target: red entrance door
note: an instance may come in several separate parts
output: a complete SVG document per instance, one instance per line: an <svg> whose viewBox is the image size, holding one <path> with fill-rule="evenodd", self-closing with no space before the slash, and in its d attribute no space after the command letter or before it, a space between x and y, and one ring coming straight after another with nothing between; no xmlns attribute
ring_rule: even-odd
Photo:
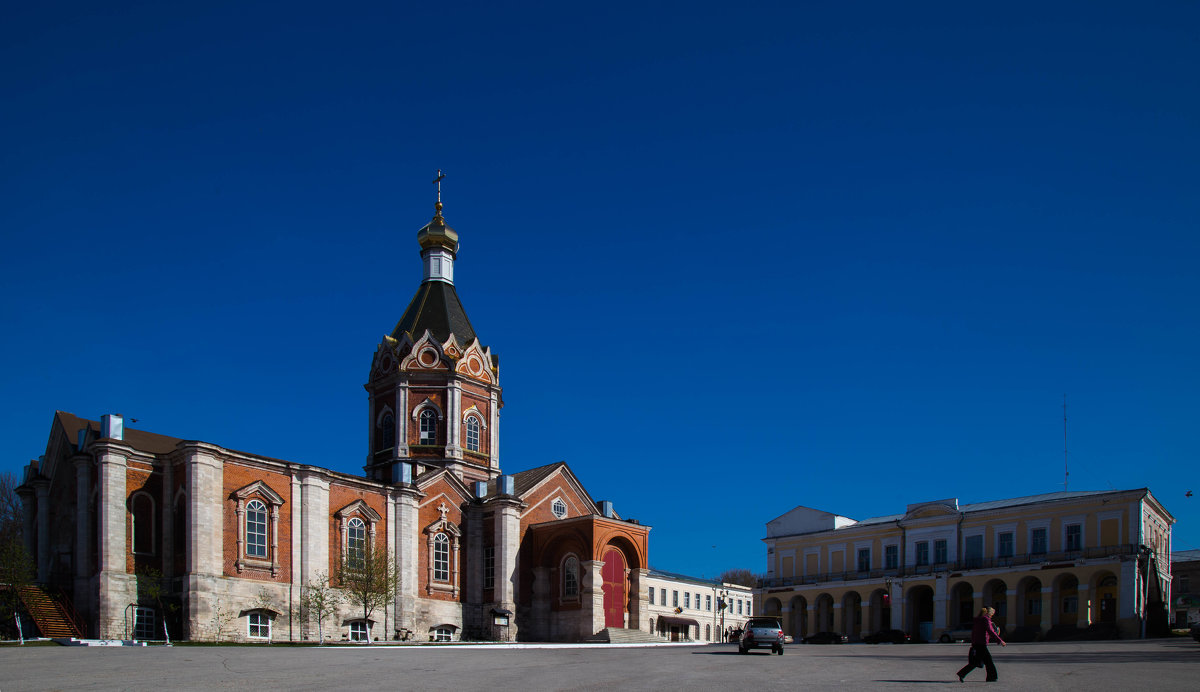
<svg viewBox="0 0 1200 692"><path fill-rule="evenodd" d="M605 551L603 559L604 563L602 570L602 584L605 619L605 626L623 628L625 624L624 620L626 597L626 585L625 580L626 564L625 559L621 551L610 547Z"/></svg>

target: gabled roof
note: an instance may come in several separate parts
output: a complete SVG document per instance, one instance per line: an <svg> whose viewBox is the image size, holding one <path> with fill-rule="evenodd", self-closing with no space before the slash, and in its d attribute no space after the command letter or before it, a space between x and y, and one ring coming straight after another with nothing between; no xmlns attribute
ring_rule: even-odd
<svg viewBox="0 0 1200 692"><path fill-rule="evenodd" d="M175 450L182 439L134 429L125 425L123 431L123 442L135 449L154 454L165 454ZM86 428L90 429L89 438L94 439L100 435L100 423L78 417L73 414L61 411L56 411L55 417L67 436L70 443L74 446L78 441L78 431Z"/></svg>
<svg viewBox="0 0 1200 692"><path fill-rule="evenodd" d="M514 482L514 496L523 497L548 478L560 470L565 473L573 486L577 488L582 497L595 507L596 503L566 463L562 461L512 474ZM488 496L494 496L498 491L498 479L493 479L488 482Z"/></svg>
<svg viewBox="0 0 1200 692"><path fill-rule="evenodd" d="M459 344L468 345L475 340L476 334L457 295L453 285L442 281L425 281L420 286L391 335L394 339L401 340L406 332L413 341L419 340L427 329L440 343L445 343L449 338L450 334L454 334Z"/></svg>

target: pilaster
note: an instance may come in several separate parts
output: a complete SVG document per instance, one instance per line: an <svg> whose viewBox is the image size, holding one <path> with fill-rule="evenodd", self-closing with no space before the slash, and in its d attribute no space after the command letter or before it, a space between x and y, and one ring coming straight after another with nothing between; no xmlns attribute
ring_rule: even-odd
<svg viewBox="0 0 1200 692"><path fill-rule="evenodd" d="M447 434L446 457L453 459L462 459L463 455L460 438L462 425L461 417L462 401L462 391L461 384L456 378L452 377L447 384L448 399L447 406Z"/></svg>
<svg viewBox="0 0 1200 692"><path fill-rule="evenodd" d="M581 587L581 601L585 619L590 612L590 626L588 631L582 635L588 637L604 629L606 625L605 619L602 569L605 563L599 560L581 561L581 574L583 583Z"/></svg>
<svg viewBox="0 0 1200 692"><path fill-rule="evenodd" d="M648 611L648 586L647 581L649 570L643 568L629 569L629 592L630 596L629 603L627 628L632 629L641 629L645 625ZM698 610L701 604L697 602L696 606Z"/></svg>
<svg viewBox="0 0 1200 692"><path fill-rule="evenodd" d="M91 566L92 562L90 553L92 529L90 512L91 486L90 482L92 461L90 457L81 455L74 459L76 474L75 558L75 568L73 598L76 608L90 616L94 611L92 603L92 592L90 588Z"/></svg>
<svg viewBox="0 0 1200 692"><path fill-rule="evenodd" d="M98 466L98 498L97 518L99 587L97 605L98 635L107 638L122 638L126 636L124 610L136 595L136 588L130 588L134 581L127 572L126 510L127 490L126 476L128 455L132 450L119 445L102 442L96 444L96 455Z"/></svg>
<svg viewBox="0 0 1200 692"><path fill-rule="evenodd" d="M186 547L187 638L194 640L215 639L216 633L212 623L214 610L218 599L217 587L223 571L223 462L214 446L191 442L183 448L183 464L187 497L185 541Z"/></svg>
<svg viewBox="0 0 1200 692"><path fill-rule="evenodd" d="M392 490L393 524L389 529L399 575L395 599L395 620L397 628L415 629L417 622L416 606L417 600L418 568L418 543L420 532L418 524L418 501L421 495L419 491L412 487L394 487Z"/></svg>
<svg viewBox="0 0 1200 692"><path fill-rule="evenodd" d="M50 509L49 504L49 479L39 479L32 483L35 490L37 505L37 550L36 554L37 576L37 582L45 584L49 581L50 559L49 541L50 537L49 522Z"/></svg>
<svg viewBox="0 0 1200 692"><path fill-rule="evenodd" d="M498 608L516 612L516 595L519 591L518 555L520 544L520 515L521 501L515 497L503 496L492 500L489 504L494 507L494 539L496 576L494 582L494 597ZM510 625L510 637L516 641L521 625L514 617Z"/></svg>

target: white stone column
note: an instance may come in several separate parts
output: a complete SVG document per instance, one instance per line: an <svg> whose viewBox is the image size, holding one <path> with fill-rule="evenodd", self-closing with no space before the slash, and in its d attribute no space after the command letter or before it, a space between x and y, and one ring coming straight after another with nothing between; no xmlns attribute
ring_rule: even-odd
<svg viewBox="0 0 1200 692"><path fill-rule="evenodd" d="M395 617L396 627L412 630L416 628L416 609L419 568L418 561L419 557L418 542L420 535L418 524L418 501L421 495L414 487L395 487L393 491L393 517L394 525L389 527L399 573L399 577L395 599Z"/></svg>
<svg viewBox="0 0 1200 692"><path fill-rule="evenodd" d="M408 437L408 423L411 412L409 408L409 384L405 381L397 384L396 391L397 410L395 415L396 423L396 443L394 455L398 458L409 456ZM395 482L399 479L391 479Z"/></svg>
<svg viewBox="0 0 1200 692"><path fill-rule="evenodd" d="M125 608L136 596L136 587L130 588L134 581L127 571L127 497L126 478L128 449L109 443L98 443L96 447L99 491L97 512L98 530L98 556L99 586L97 606L99 636L105 638L125 638Z"/></svg>
<svg viewBox="0 0 1200 692"><path fill-rule="evenodd" d="M218 587L223 574L224 522L224 503L228 501L223 490L223 465L218 448L201 443L190 443L183 447L184 466L188 499L186 514L186 542L187 637L194 640L210 640L216 637L216 629L212 623L214 610L221 596ZM229 610L232 606L226 598L221 604L222 610Z"/></svg>
<svg viewBox="0 0 1200 692"><path fill-rule="evenodd" d="M301 471L300 476L302 496L301 521L301 576L304 581L315 581L318 573L328 573L330 569L329 562L330 523L331 519L329 511L329 483L319 471Z"/></svg>
<svg viewBox="0 0 1200 692"><path fill-rule="evenodd" d="M446 456L450 458L459 459L463 457L460 438L461 438L462 418L462 392L461 383L456 379L452 379L448 382L447 389L448 396L447 407L447 437Z"/></svg>
<svg viewBox="0 0 1200 692"><path fill-rule="evenodd" d="M520 513L521 501L514 497L499 497L489 502L494 508L494 531L495 563L494 598L499 608L509 610L516 613L516 596L519 592L518 552L520 545ZM521 624L515 616L510 622L510 635L515 641Z"/></svg>
<svg viewBox="0 0 1200 692"><path fill-rule="evenodd" d="M499 395L494 389L490 394L490 425L489 432L490 436L489 453L489 462L490 468L495 469L498 473L500 466L499 420L500 416Z"/></svg>
<svg viewBox="0 0 1200 692"><path fill-rule="evenodd" d="M647 582L649 570L640 568L627 570L629 582L629 603L627 628L632 629L642 629L646 623L646 615L648 611L648 586ZM698 601L695 605L699 611L702 606Z"/></svg>
<svg viewBox="0 0 1200 692"><path fill-rule="evenodd" d="M605 562L598 560L581 561L582 586L581 590L582 618L584 626L589 628L580 634L584 637L589 637L603 630L606 626L604 607L603 578L602 568Z"/></svg>

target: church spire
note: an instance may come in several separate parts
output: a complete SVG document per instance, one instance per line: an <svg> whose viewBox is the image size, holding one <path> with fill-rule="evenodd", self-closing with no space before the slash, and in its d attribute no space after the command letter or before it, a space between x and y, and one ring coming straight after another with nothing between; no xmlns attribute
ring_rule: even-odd
<svg viewBox="0 0 1200 692"><path fill-rule="evenodd" d="M419 231L417 235L424 266L424 282L437 281L453 284L453 264L459 245L457 232L446 224L442 214L443 205L441 199L441 181L446 177L439 168L436 178L432 182L436 185L437 193L435 207L435 214L431 221Z"/></svg>

